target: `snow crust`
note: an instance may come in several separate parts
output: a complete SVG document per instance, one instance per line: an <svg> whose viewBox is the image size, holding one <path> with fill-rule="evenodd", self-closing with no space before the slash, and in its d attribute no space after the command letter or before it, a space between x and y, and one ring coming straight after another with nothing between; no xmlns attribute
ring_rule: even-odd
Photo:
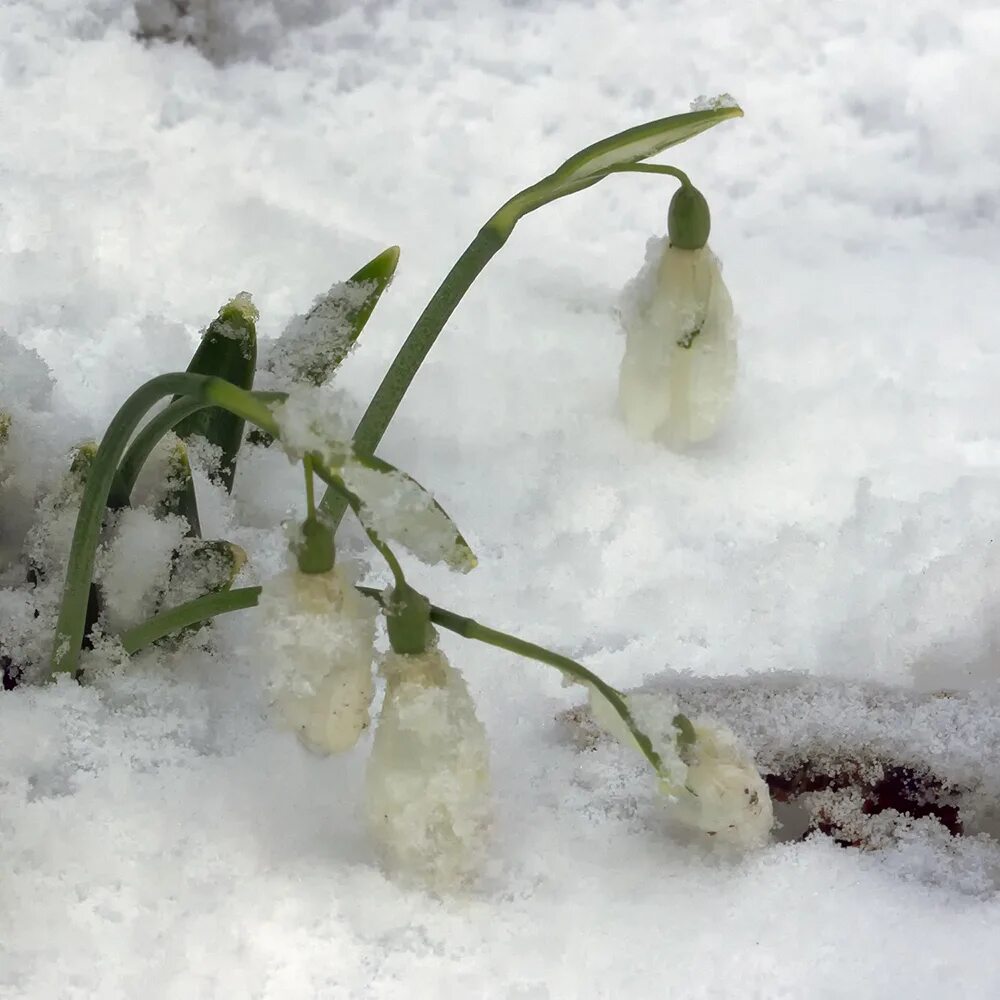
<svg viewBox="0 0 1000 1000"><path fill-rule="evenodd" d="M990 708L1000 649L1000 425L996 306L1000 16L984 4L755 3L726 9L683 0L664 18L662 4L415 0L215 3L214 48L135 39L140 15L126 0L10 0L0 5L3 213L0 240L1 409L12 413L19 497L2 490L5 578L23 580L23 519L7 546L16 512L57 487L74 443L99 437L125 395L153 374L185 368L199 333L236 287L253 291L262 339L275 338L302 306L391 244L403 247L397 276L336 380L348 431L441 277L496 207L591 142L639 122L686 110L693 95L731 91L747 114L661 156L688 172L712 205L713 239L741 325L741 373L728 423L712 441L679 455L630 439L615 416L616 298L665 220L672 184L656 177L614 177L526 218L456 311L387 434L381 453L432 491L472 541L481 565L467 577L407 564L408 578L437 603L573 655L621 689L669 667L702 680L792 671L866 692L773 700L776 716L705 693L704 711L724 718L759 757L770 746L818 746L812 703L842 741L879 739L930 756L991 795L997 762ZM551 719L579 699L548 669L444 634L441 648L461 669L489 741L496 831L479 888L435 898L385 875L363 809L370 730L350 754L318 758L269 719L271 658L259 641L260 611L232 615L175 649L150 649L126 664L107 646L87 656L93 680L0 692L0 997L551 998L996 996L999 989L996 829L988 819L963 839L917 823L880 851L845 850L825 838L774 842L739 858L668 836L668 810L640 758L610 743L581 755ZM281 520L302 506L301 474L273 449L248 456L231 498L199 480L206 537L226 537L247 550L251 578L266 581L286 566ZM48 655L52 604L36 619L23 591L0 589L0 638L30 660ZM337 548L367 560L367 583L389 582L355 526L345 524ZM38 355L16 379L13 342ZM962 697L909 704L945 688ZM696 693L675 677L678 702Z"/></svg>

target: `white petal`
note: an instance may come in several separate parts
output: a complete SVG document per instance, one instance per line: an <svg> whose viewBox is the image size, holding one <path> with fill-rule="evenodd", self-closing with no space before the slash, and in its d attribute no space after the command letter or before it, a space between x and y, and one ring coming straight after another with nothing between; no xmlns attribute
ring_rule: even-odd
<svg viewBox="0 0 1000 1000"><path fill-rule="evenodd" d="M652 248L656 254L626 291L630 299L622 307L622 321L626 334L626 348L620 372L619 397L623 417L632 434L642 440L657 440L675 448L702 441L715 433L733 398L737 366L735 327L732 303L721 274L719 263L708 247L693 251L670 247L665 240Z"/></svg>
<svg viewBox="0 0 1000 1000"><path fill-rule="evenodd" d="M671 817L679 823L711 835L721 842L745 848L757 846L767 842L773 822L773 809L767 785L757 770L751 757L728 728L710 720L699 719L694 724L696 739L690 753L686 784L691 792L680 796L670 809Z"/></svg>
<svg viewBox="0 0 1000 1000"><path fill-rule="evenodd" d="M369 709L373 694L372 667L377 604L354 590L351 569L339 563L329 574L304 574L292 569L268 581L261 594L262 646L272 657L271 692L282 725L295 731L305 745L318 753L335 753L351 748L369 723Z"/></svg>

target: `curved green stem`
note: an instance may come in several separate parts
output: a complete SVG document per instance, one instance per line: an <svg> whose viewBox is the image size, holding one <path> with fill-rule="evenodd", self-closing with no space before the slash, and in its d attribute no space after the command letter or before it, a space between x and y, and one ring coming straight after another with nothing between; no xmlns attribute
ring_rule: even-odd
<svg viewBox="0 0 1000 1000"><path fill-rule="evenodd" d="M188 396L182 396L153 416L135 435L120 462L109 496L107 505L112 509L119 509L127 505L136 481L143 467L159 441L176 426L190 415L215 404L208 401ZM254 391L253 396L261 402L276 402L285 398L286 393Z"/></svg>
<svg viewBox="0 0 1000 1000"><path fill-rule="evenodd" d="M119 639L126 652L130 655L150 644L173 633L223 614L256 606L262 588L258 586L230 590L203 596L159 613L141 624L120 634Z"/></svg>
<svg viewBox="0 0 1000 1000"><path fill-rule="evenodd" d="M689 176L678 168L668 165L641 163L632 163L612 166L604 172L605 176L611 173L624 173L628 172L639 173L651 173L671 176L679 180L684 187L692 187Z"/></svg>
<svg viewBox="0 0 1000 1000"><path fill-rule="evenodd" d="M120 462L107 501L108 507L116 510L127 506L140 472L159 441L181 421L211 404L200 399L184 396L173 402L149 420L135 436Z"/></svg>
<svg viewBox="0 0 1000 1000"><path fill-rule="evenodd" d="M371 400L354 434L354 449L361 454L373 454L416 373L440 332L458 304L482 270L508 239L514 223L499 219L497 212L483 227L452 268L422 312ZM320 504L336 527L348 505L344 497L328 489Z"/></svg>
<svg viewBox="0 0 1000 1000"><path fill-rule="evenodd" d="M346 487L342 480L321 462L317 456L313 454L313 465L316 475L327 484L327 497L332 495L338 498L345 509L349 507L354 512L373 546L385 560L393 576L395 585L401 589L407 586L401 565L388 545L384 543L376 532L367 526L360 515L361 507L361 499Z"/></svg>
<svg viewBox="0 0 1000 1000"><path fill-rule="evenodd" d="M597 675L570 658L512 635L488 627L471 618L459 615L441 608L432 607L431 616L432 621L466 638L473 639L543 663L556 668L579 682L593 687L606 699L628 728L641 751L658 775L663 775L664 769L663 761L649 738L636 724L622 695Z"/></svg>
<svg viewBox="0 0 1000 1000"><path fill-rule="evenodd" d="M567 183L556 171L510 198L485 224L451 269L426 306L394 359L359 423L353 438L354 451L361 456L375 451L410 384L444 326L465 294L493 256L503 247L518 221L525 215L549 203L589 187L615 172L635 171L670 174L689 187L687 175L674 167L633 163L609 167L596 174ZM347 507L346 500L327 489L320 506L327 513L334 528L338 525Z"/></svg>
<svg viewBox="0 0 1000 1000"><path fill-rule="evenodd" d="M85 629L87 604L93 573L95 555L107 502L119 465L129 441L142 419L155 404L167 396L187 396L209 405L221 406L275 435L279 429L264 400L219 378L189 373L169 373L153 378L135 391L122 406L109 426L93 460L83 495L70 550L64 587L54 638L51 671L72 673L76 670Z"/></svg>
<svg viewBox="0 0 1000 1000"><path fill-rule="evenodd" d="M640 750L657 773L662 776L664 769L663 761L647 735L637 726L621 693L577 661L546 648L484 625L474 619L431 604L430 617L432 622L465 638L476 640L556 668L576 681L593 687L606 699L628 728ZM359 586L358 591L384 604L384 593L374 588ZM680 715L681 723L675 722L679 729L685 732L684 725L690 726L686 718Z"/></svg>

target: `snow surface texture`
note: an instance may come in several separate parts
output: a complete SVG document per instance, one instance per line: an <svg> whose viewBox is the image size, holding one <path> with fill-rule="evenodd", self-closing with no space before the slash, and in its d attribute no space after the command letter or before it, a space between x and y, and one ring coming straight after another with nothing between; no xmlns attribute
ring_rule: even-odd
<svg viewBox="0 0 1000 1000"><path fill-rule="evenodd" d="M588 143L634 123L686 109L694 96L731 91L748 113L661 158L687 170L713 206L713 238L741 324L741 372L730 420L713 442L681 455L631 441L616 417L616 301L651 236L663 234L671 184L654 177L615 177L526 218L450 321L387 436L382 454L432 490L479 554L480 568L464 577L407 563L412 582L440 603L567 652L624 688L667 666L707 677L786 669L935 690L992 684L1000 650L1000 424L995 294L1000 143L1000 15L993 4L819 2L801 5L628 2L219 3L218 54L183 45L137 42L138 15L124 0L10 0L0 5L1 146L0 327L52 370L52 396L19 398L49 450L29 449L50 484L74 441L98 436L126 394L148 376L187 365L197 333L239 289L253 292L265 338L389 244L403 247L397 277L337 379L352 423L434 287L491 211ZM370 734L353 753L320 760L265 720L267 672L246 614L220 620L211 651L141 653L126 671L95 651L93 687L64 684L0 694L0 997L531 998L995 996L1000 988L1000 901L949 839L914 836L887 852L845 851L824 838L776 845L738 861L666 838L648 774L614 746L583 756L561 742L552 717L579 699L552 671L445 636L441 644L465 676L490 740L497 830L483 886L463 899L436 900L387 880L365 829L362 787ZM275 448L247 457L231 499L200 484L204 533L241 544L260 580L284 565L280 520L301 501L301 476ZM366 551L351 527L340 549Z"/></svg>

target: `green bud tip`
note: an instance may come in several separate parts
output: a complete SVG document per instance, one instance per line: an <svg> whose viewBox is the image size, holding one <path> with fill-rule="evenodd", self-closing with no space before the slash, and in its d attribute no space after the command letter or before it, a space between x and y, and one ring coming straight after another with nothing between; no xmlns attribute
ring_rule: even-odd
<svg viewBox="0 0 1000 1000"><path fill-rule="evenodd" d="M668 214L668 232L670 244L675 247L683 249L694 250L704 247L709 237L711 223L709 206L704 196L690 184L683 184L675 193L670 203Z"/></svg>
<svg viewBox="0 0 1000 1000"><path fill-rule="evenodd" d="M386 624L391 647L395 653L402 655L418 655L425 652L433 637L433 630L430 621L430 601L425 597L405 584L395 588L386 606Z"/></svg>
<svg viewBox="0 0 1000 1000"><path fill-rule="evenodd" d="M252 301L250 292L242 291L219 310L219 319L239 318L248 324L255 324L259 317L259 313Z"/></svg>
<svg viewBox="0 0 1000 1000"><path fill-rule="evenodd" d="M331 527L314 515L310 515L303 521L299 538L293 546L300 572L307 574L319 574L328 572L333 568L335 559L333 532Z"/></svg>

